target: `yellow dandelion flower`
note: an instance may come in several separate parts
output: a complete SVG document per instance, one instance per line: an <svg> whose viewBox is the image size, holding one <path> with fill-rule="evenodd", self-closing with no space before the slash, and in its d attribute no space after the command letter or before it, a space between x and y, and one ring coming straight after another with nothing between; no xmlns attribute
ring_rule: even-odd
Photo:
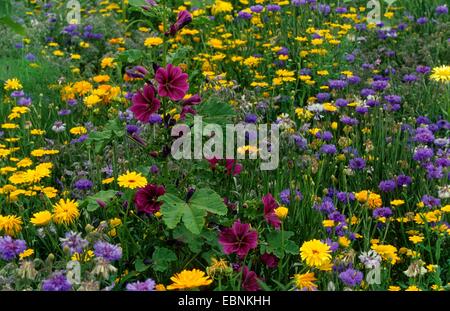
<svg viewBox="0 0 450 311"><path fill-rule="evenodd" d="M12 215L8 215L4 216L0 215L0 231L2 231L7 235L14 236L20 232L21 231L23 222L20 216Z"/></svg>
<svg viewBox="0 0 450 311"><path fill-rule="evenodd" d="M73 223L73 221L79 217L80 213L78 207L78 203L74 200L68 200L60 199L60 201L54 205L54 210L53 219L56 224L69 224Z"/></svg>
<svg viewBox="0 0 450 311"><path fill-rule="evenodd" d="M30 221L34 226L44 226L48 224L51 220L53 216L51 212L47 211L43 211L35 213L34 213L32 219L31 217Z"/></svg>
<svg viewBox="0 0 450 311"><path fill-rule="evenodd" d="M4 89L8 91L11 90L19 90L23 88L23 87L20 81L16 78L14 78L6 80L4 85Z"/></svg>
<svg viewBox="0 0 450 311"><path fill-rule="evenodd" d="M438 67L433 68L432 74L430 77L431 80L444 83L450 83L450 66L444 66Z"/></svg>

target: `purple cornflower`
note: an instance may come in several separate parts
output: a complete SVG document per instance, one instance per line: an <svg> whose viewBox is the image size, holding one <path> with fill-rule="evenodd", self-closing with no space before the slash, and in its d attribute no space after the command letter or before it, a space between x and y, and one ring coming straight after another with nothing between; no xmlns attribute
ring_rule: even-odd
<svg viewBox="0 0 450 311"><path fill-rule="evenodd" d="M25 241L20 239L14 239L9 236L3 236L5 237L0 237L0 258L4 260L9 261L14 259L21 253L26 250L27 246Z"/></svg>
<svg viewBox="0 0 450 311"><path fill-rule="evenodd" d="M329 100L331 96L329 93L318 93L316 96L317 100L320 102L324 102Z"/></svg>
<svg viewBox="0 0 450 311"><path fill-rule="evenodd" d="M346 61L351 63L355 61L356 57L354 54L347 54L345 57Z"/></svg>
<svg viewBox="0 0 450 311"><path fill-rule="evenodd" d="M414 74L408 74L403 77L403 82L408 83L412 83L417 81L418 79L418 77Z"/></svg>
<svg viewBox="0 0 450 311"><path fill-rule="evenodd" d="M353 287L359 285L361 282L363 278L363 273L359 271L352 268L350 268L345 271L340 273L339 277L343 283L347 286Z"/></svg>
<svg viewBox="0 0 450 311"><path fill-rule="evenodd" d="M416 131L415 137L414 138L416 142L427 144L427 143L431 143L433 142L435 138L432 132L427 128L418 128Z"/></svg>
<svg viewBox="0 0 450 311"><path fill-rule="evenodd" d="M417 19L417 24L422 25L427 23L428 22L428 18L426 17L421 17Z"/></svg>
<svg viewBox="0 0 450 311"><path fill-rule="evenodd" d="M394 180L385 180L380 182L378 188L383 192L390 192L396 189L396 184Z"/></svg>
<svg viewBox="0 0 450 311"><path fill-rule="evenodd" d="M417 65L416 72L422 74L426 74L430 73L431 69L431 68L427 66L419 65L418 67Z"/></svg>
<svg viewBox="0 0 450 311"><path fill-rule="evenodd" d="M119 246L114 245L103 241L99 241L95 243L94 248L94 252L97 257L101 257L111 262L114 261L121 259L122 255L122 248Z"/></svg>
<svg viewBox="0 0 450 311"><path fill-rule="evenodd" d="M443 168L440 166L435 166L431 163L426 166L427 174L427 179L440 179L444 176L443 173Z"/></svg>
<svg viewBox="0 0 450 311"><path fill-rule="evenodd" d="M50 278L43 281L42 285L42 289L45 291L68 291L72 290L72 286L62 271L59 271L55 273Z"/></svg>
<svg viewBox="0 0 450 311"><path fill-rule="evenodd" d="M336 146L332 144L324 144L320 149L321 152L325 154L335 154L337 151Z"/></svg>
<svg viewBox="0 0 450 311"><path fill-rule="evenodd" d="M154 291L156 283L155 282L153 279L147 279L146 281L142 282L138 281L133 283L128 283L126 286L127 291Z"/></svg>
<svg viewBox="0 0 450 311"><path fill-rule="evenodd" d="M135 134L133 133L139 134L140 130L140 127L137 125L132 124L128 124L127 126L126 124L126 130L129 135Z"/></svg>
<svg viewBox="0 0 450 311"><path fill-rule="evenodd" d="M63 248L67 247L69 250L71 255L75 253L79 254L83 253L84 248L88 246L88 244L89 244L87 240L82 238L80 233L79 233L71 231L65 234L65 238L60 238L61 243L61 247Z"/></svg>
<svg viewBox="0 0 450 311"><path fill-rule="evenodd" d="M292 139L299 149L303 150L307 148L308 143L306 139L303 136L299 135L292 135Z"/></svg>
<svg viewBox="0 0 450 311"><path fill-rule="evenodd" d="M280 11L281 9L282 8L278 5L274 4L270 4L266 6L267 10L273 12Z"/></svg>
<svg viewBox="0 0 450 311"><path fill-rule="evenodd" d="M84 135L83 135L78 138L72 139L70 143L71 144L81 143L85 141L88 137L88 135L86 134Z"/></svg>
<svg viewBox="0 0 450 311"><path fill-rule="evenodd" d="M365 168L366 164L365 160L359 157L357 158L351 159L349 163L349 167L353 170L361 170Z"/></svg>
<svg viewBox="0 0 450 311"><path fill-rule="evenodd" d="M388 84L389 85L387 81L383 80L376 80L378 81L373 81L371 85L372 89L374 89L376 91L382 91L387 88Z"/></svg>
<svg viewBox="0 0 450 311"><path fill-rule="evenodd" d="M413 160L418 161L425 161L431 158L434 154L433 149L426 147L422 147L424 148L417 148L414 153L413 158Z"/></svg>
<svg viewBox="0 0 450 311"><path fill-rule="evenodd" d="M341 107L346 107L348 105L348 101L344 99L340 98L335 101L336 106Z"/></svg>
<svg viewBox="0 0 450 311"><path fill-rule="evenodd" d="M23 90L19 90L17 91L13 91L10 96L14 98L17 98L25 96L25 92L24 94Z"/></svg>
<svg viewBox="0 0 450 311"><path fill-rule="evenodd" d="M60 109L62 110L58 111L58 115L61 116L65 116L71 114L71 110L69 109Z"/></svg>
<svg viewBox="0 0 450 311"><path fill-rule="evenodd" d="M239 18L248 20L252 18L252 14L248 12L244 11L240 11L238 14L238 16Z"/></svg>
<svg viewBox="0 0 450 311"><path fill-rule="evenodd" d="M81 190L85 191L88 190L92 188L93 184L90 180L86 179L83 178L75 182L75 188L79 189L77 190Z"/></svg>
<svg viewBox="0 0 450 311"><path fill-rule="evenodd" d="M36 56L34 54L30 53L29 53L25 56L26 60L27 60L31 62L37 61L36 60Z"/></svg>
<svg viewBox="0 0 450 311"><path fill-rule="evenodd" d="M444 15L448 14L449 10L448 11L448 6L446 5L439 5L441 6L437 6L435 12L438 15Z"/></svg>
<svg viewBox="0 0 450 311"><path fill-rule="evenodd" d="M360 122L357 119L346 116L342 116L340 119L341 122L347 125L356 125Z"/></svg>
<svg viewBox="0 0 450 311"><path fill-rule="evenodd" d="M384 99L389 103L393 105L396 104L400 105L398 104L400 104L402 100L401 96L395 95L387 95L383 97L385 98Z"/></svg>
<svg viewBox="0 0 450 311"><path fill-rule="evenodd" d="M416 118L416 124L419 125L426 124L424 125L429 125L431 122L429 118L425 116L420 116Z"/></svg>
<svg viewBox="0 0 450 311"><path fill-rule="evenodd" d="M345 88L347 85L347 81L343 80L330 80L329 79L328 84L331 90L332 89L336 89L340 90Z"/></svg>
<svg viewBox="0 0 450 311"><path fill-rule="evenodd" d="M406 175L400 175L398 176L397 177L396 182L399 187L407 186L411 184L412 182L412 178Z"/></svg>
<svg viewBox="0 0 450 311"><path fill-rule="evenodd" d="M360 77L356 75L353 75L349 77L348 76L347 80L350 84L355 85L360 83L361 82L361 78Z"/></svg>
<svg viewBox="0 0 450 311"><path fill-rule="evenodd" d="M367 97L373 95L371 96L376 95L376 92L374 90L365 88L360 91L361 96L367 98Z"/></svg>
<svg viewBox="0 0 450 311"><path fill-rule="evenodd" d="M25 106L27 107L31 105L32 101L30 97L22 97L17 101L17 105L21 106Z"/></svg>
<svg viewBox="0 0 450 311"><path fill-rule="evenodd" d="M421 199L425 206L431 208L435 206L440 206L441 202L441 200L430 195L423 195Z"/></svg>
<svg viewBox="0 0 450 311"><path fill-rule="evenodd" d="M244 121L247 123L256 123L258 119L257 115L249 113L250 114L246 114L245 117Z"/></svg>
<svg viewBox="0 0 450 311"><path fill-rule="evenodd" d="M380 208L376 208L373 212L373 217L376 218L384 217L388 217L392 216L392 210L390 208L386 207L382 207Z"/></svg>
<svg viewBox="0 0 450 311"><path fill-rule="evenodd" d="M149 123L152 124L159 124L163 122L162 117L158 114L154 113L150 115L149 119Z"/></svg>
<svg viewBox="0 0 450 311"><path fill-rule="evenodd" d="M256 6L252 6L251 5L250 10L255 13L259 13L263 11L264 7L261 5L254 5Z"/></svg>
<svg viewBox="0 0 450 311"><path fill-rule="evenodd" d="M286 205L290 204L291 200L291 193L290 189L285 189L281 191L279 195L281 203ZM300 191L296 190L295 191L295 200L300 201L303 197Z"/></svg>
<svg viewBox="0 0 450 311"><path fill-rule="evenodd" d="M333 213L336 209L335 207L332 199L328 197L325 197L320 204L316 204L315 203L314 208L324 213L329 214Z"/></svg>

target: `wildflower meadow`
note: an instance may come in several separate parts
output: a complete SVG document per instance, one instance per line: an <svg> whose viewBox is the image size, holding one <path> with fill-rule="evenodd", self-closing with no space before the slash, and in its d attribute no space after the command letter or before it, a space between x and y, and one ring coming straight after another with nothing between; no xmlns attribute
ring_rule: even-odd
<svg viewBox="0 0 450 311"><path fill-rule="evenodd" d="M450 290L450 34L449 1L441 0L0 0L0 290L29 291L440 291Z"/></svg>

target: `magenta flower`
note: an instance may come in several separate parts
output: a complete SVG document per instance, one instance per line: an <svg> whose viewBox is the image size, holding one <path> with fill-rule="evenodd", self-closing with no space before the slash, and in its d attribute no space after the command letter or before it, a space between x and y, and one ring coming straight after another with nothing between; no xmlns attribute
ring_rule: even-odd
<svg viewBox="0 0 450 311"><path fill-rule="evenodd" d="M153 113L157 112L160 107L160 102L155 96L155 90L153 86L145 83L143 90L139 90L132 98L132 102L133 104L130 109L134 114L136 119L144 123L148 123L150 117Z"/></svg>
<svg viewBox="0 0 450 311"><path fill-rule="evenodd" d="M195 94L182 102L182 110L180 114L180 119L183 120L185 119L186 115L186 114L190 114L194 115L197 113L195 109L192 106L198 105L201 101L201 97L197 94Z"/></svg>
<svg viewBox="0 0 450 311"><path fill-rule="evenodd" d="M157 199L165 193L165 189L163 186L159 186L154 184L149 184L144 187L138 190L135 195L134 201L139 212L143 212L149 214L153 214L159 210L162 203Z"/></svg>
<svg viewBox="0 0 450 311"><path fill-rule="evenodd" d="M278 204L270 193L269 193L263 197L262 201L264 205L264 216L267 222L275 228L278 229L280 228L281 222L279 218L276 215L274 210L279 206Z"/></svg>
<svg viewBox="0 0 450 311"><path fill-rule="evenodd" d="M221 231L219 237L219 242L222 246L225 254L230 254L235 253L242 258L246 256L250 250L256 248L258 243L258 234L256 230L251 229L249 224L242 224L238 219L231 228L226 228Z"/></svg>
<svg viewBox="0 0 450 311"><path fill-rule="evenodd" d="M240 174L242 170L242 165L238 163L233 159L226 159L225 163L225 167L227 171L227 174L230 175L232 174L234 176Z"/></svg>
<svg viewBox="0 0 450 311"><path fill-rule="evenodd" d="M247 266L246 265L243 269L242 274L242 288L247 291L256 291L260 290L260 285L259 287L258 281L259 277L257 275L254 271L249 270Z"/></svg>
<svg viewBox="0 0 450 311"><path fill-rule="evenodd" d="M187 73L183 73L180 67L173 66L172 64L168 64L166 68L160 67L156 70L155 78L158 83L158 94L163 97L168 97L172 100L177 101L183 99L187 92L189 88L189 85L187 81L188 77Z"/></svg>
<svg viewBox="0 0 450 311"><path fill-rule="evenodd" d="M275 255L271 254L270 254L266 252L260 257L261 261L269 268L274 268L278 266L278 259Z"/></svg>
<svg viewBox="0 0 450 311"><path fill-rule="evenodd" d="M187 25L192 21L192 16L189 11L186 10L182 10L178 13L177 17L177 21L172 25L170 27L169 31L164 34L173 36L180 30Z"/></svg>

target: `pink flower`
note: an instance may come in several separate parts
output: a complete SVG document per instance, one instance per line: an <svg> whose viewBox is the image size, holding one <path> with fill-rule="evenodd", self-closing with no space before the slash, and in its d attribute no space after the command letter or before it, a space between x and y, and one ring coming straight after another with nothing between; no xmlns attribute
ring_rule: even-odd
<svg viewBox="0 0 450 311"><path fill-rule="evenodd" d="M219 237L219 242L222 246L225 254L230 254L235 253L242 258L246 256L250 250L256 248L258 243L258 234L256 230L251 229L249 224L242 224L238 219L231 228L226 228L221 231Z"/></svg>
<svg viewBox="0 0 450 311"><path fill-rule="evenodd" d="M155 78L158 83L158 94L163 97L168 97L172 100L177 101L183 99L187 92L189 88L189 85L187 81L188 77L187 73L183 73L180 67L173 66L172 64L168 64L166 68L160 67L156 70Z"/></svg>
<svg viewBox="0 0 450 311"><path fill-rule="evenodd" d="M278 204L270 193L269 193L263 197L262 201L264 205L264 216L267 222L274 227L274 228L279 229L281 224L281 220L277 217L274 210L278 207Z"/></svg>
<svg viewBox="0 0 450 311"><path fill-rule="evenodd" d="M156 200L165 193L165 189L163 186L159 186L154 184L149 184L144 187L139 189L135 194L134 201L139 212L143 212L147 214L153 214L159 210L162 203Z"/></svg>
<svg viewBox="0 0 450 311"><path fill-rule="evenodd" d="M145 83L143 90L139 90L132 98L132 102L133 104L130 109L134 114L136 119L142 122L147 123L150 117L153 113L157 112L160 107L160 102L155 96L155 90L153 86Z"/></svg>

